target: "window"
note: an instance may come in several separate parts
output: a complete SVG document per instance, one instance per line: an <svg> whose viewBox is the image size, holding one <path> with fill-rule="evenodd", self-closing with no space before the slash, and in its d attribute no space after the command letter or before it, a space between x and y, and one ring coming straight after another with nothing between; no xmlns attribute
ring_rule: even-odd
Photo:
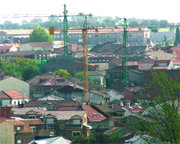
<svg viewBox="0 0 180 144"><path fill-rule="evenodd" d="M54 124L54 119L47 119L47 124Z"/></svg>
<svg viewBox="0 0 180 144"><path fill-rule="evenodd" d="M76 125L80 125L80 120L73 120L73 124Z"/></svg>
<svg viewBox="0 0 180 144"><path fill-rule="evenodd" d="M49 131L50 135L54 135L55 134L54 131L50 131L50 133Z"/></svg>
<svg viewBox="0 0 180 144"><path fill-rule="evenodd" d="M30 126L30 128L34 131L36 131L36 126Z"/></svg>
<svg viewBox="0 0 180 144"><path fill-rule="evenodd" d="M28 118L31 119L36 119L36 115L29 115Z"/></svg>
<svg viewBox="0 0 180 144"><path fill-rule="evenodd" d="M22 140L17 140L17 144L22 144Z"/></svg>
<svg viewBox="0 0 180 144"><path fill-rule="evenodd" d="M17 129L17 131L20 131L21 129L22 128L18 126Z"/></svg>
<svg viewBox="0 0 180 144"><path fill-rule="evenodd" d="M80 131L72 131L72 136L75 137L80 136Z"/></svg>
<svg viewBox="0 0 180 144"><path fill-rule="evenodd" d="M59 127L59 129L65 129L65 125L63 124L62 123Z"/></svg>
<svg viewBox="0 0 180 144"><path fill-rule="evenodd" d="M16 105L16 101L14 101L15 106Z"/></svg>

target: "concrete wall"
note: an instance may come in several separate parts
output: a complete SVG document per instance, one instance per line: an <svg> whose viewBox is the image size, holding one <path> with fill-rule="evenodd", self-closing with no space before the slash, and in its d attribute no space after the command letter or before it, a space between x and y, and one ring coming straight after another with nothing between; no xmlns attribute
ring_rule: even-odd
<svg viewBox="0 0 180 144"><path fill-rule="evenodd" d="M15 90L22 93L23 94L29 96L29 85L28 83L21 80L17 79L13 77L10 77L6 79L0 81L0 91L5 90Z"/></svg>
<svg viewBox="0 0 180 144"><path fill-rule="evenodd" d="M5 121L1 123L0 124L0 144L15 144L14 131L14 126L9 123Z"/></svg>

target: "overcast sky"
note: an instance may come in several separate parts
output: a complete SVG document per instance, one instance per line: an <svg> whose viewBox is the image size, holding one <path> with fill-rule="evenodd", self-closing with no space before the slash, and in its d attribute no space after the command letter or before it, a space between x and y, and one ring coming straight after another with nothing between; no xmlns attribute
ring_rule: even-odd
<svg viewBox="0 0 180 144"><path fill-rule="evenodd" d="M1 0L0 15L0 17L8 15L11 16L15 14L33 14L31 15L38 14L63 14L63 4L66 3L69 14L87 13L91 13L96 16L115 16L131 18L131 17L147 19L159 19L157 20L165 19L169 21L170 22L180 22L180 0ZM1 22L8 19L1 18L0 21Z"/></svg>

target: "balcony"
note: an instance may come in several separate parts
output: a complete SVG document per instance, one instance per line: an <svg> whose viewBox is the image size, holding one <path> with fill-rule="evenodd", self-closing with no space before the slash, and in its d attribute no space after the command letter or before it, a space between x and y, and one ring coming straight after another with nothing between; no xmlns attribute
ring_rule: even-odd
<svg viewBox="0 0 180 144"><path fill-rule="evenodd" d="M68 129L80 129L81 127L81 125L77 125L69 124L70 125L66 125L65 128Z"/></svg>

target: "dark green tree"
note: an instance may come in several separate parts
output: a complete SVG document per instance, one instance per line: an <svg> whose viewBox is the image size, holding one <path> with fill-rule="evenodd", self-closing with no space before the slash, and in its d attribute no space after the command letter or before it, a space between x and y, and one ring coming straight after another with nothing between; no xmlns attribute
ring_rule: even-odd
<svg viewBox="0 0 180 144"><path fill-rule="evenodd" d="M36 27L30 35L29 38L30 43L31 42L48 42L52 44L54 43L52 42L54 42L52 37L46 32L44 28L40 27L37 28Z"/></svg>
<svg viewBox="0 0 180 144"><path fill-rule="evenodd" d="M176 46L180 45L180 39L179 26L177 26L176 31L176 33L174 45Z"/></svg>

